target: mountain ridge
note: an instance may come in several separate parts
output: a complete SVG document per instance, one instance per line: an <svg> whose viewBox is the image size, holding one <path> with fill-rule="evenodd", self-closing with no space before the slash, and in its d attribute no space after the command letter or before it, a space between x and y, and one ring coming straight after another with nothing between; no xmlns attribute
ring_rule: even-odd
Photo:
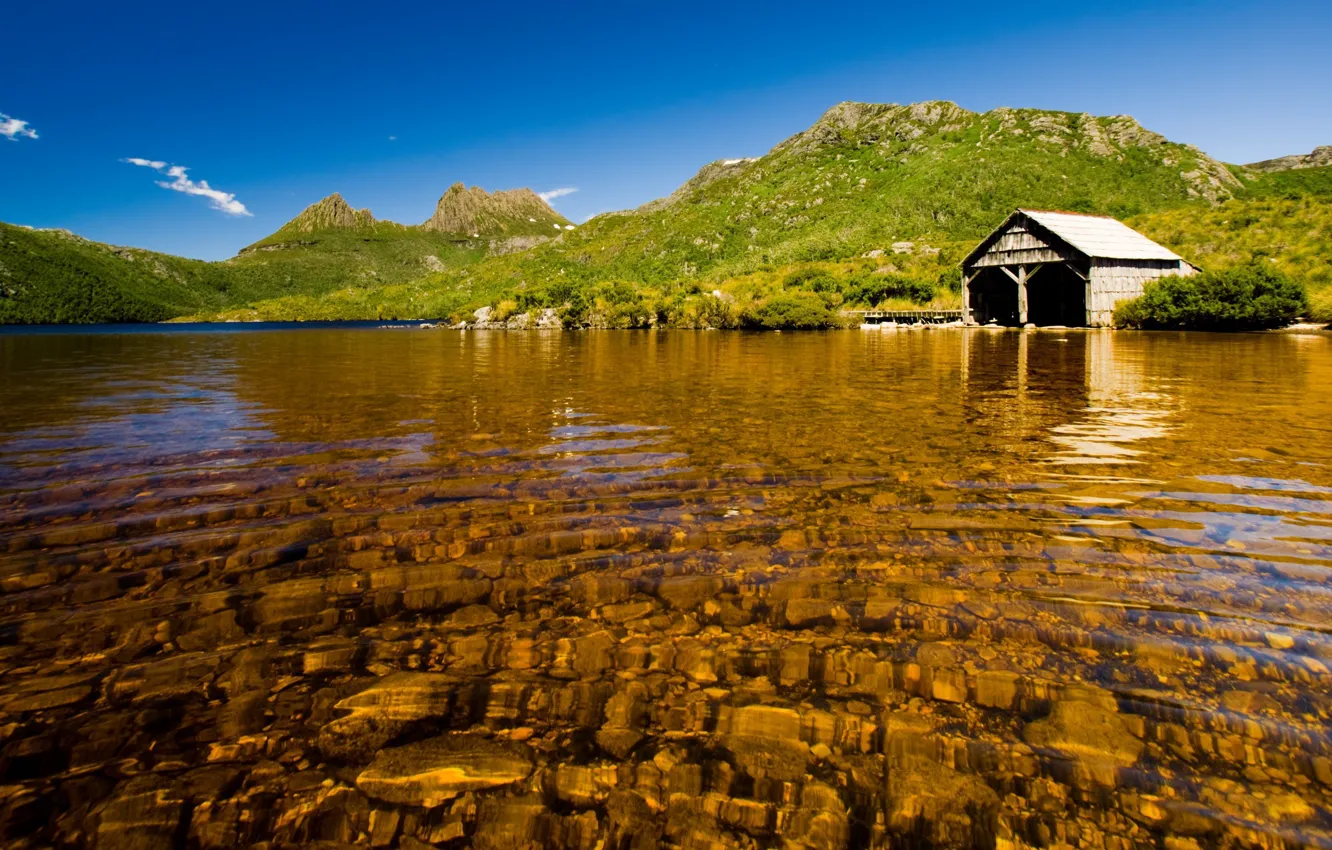
<svg viewBox="0 0 1332 850"><path fill-rule="evenodd" d="M1273 216L1275 193L1306 221L1316 221L1330 200L1318 167L1270 174L1221 162L1145 128L1130 117L1003 107L978 114L945 100L903 105L844 102L830 107L810 127L779 141L764 155L710 162L668 195L628 211L596 216L574 229L530 189L490 193L458 182L443 193L431 217L418 226L386 222L351 206L338 192L311 205L272 235L227 261L195 271L213 281L211 268L226 267L214 294L178 308L198 318L258 319L435 318L492 306L492 315L555 309L572 324L726 326L742 313L790 315L791 297L819 316L841 304L909 298L944 305L956 300L956 260L1018 205L1105 214L1129 221L1144 215L1192 241L1199 237L1179 224L1200 212L1240 203L1236 218ZM44 280L80 292L101 273L121 287L149 264L125 262L112 273L103 259L64 271L59 243L46 239L37 251L49 253ZM1329 252L1319 242L1303 239L1298 253L1281 261L1296 270ZM31 321L38 312L9 310L22 299L0 293L0 321ZM1281 252L1285 224L1273 222L1271 250ZM12 265L0 240L0 264Z"/></svg>
<svg viewBox="0 0 1332 850"><path fill-rule="evenodd" d="M1309 154L1295 154L1248 164L1244 167L1259 172L1269 173L1307 168L1321 167L1332 165L1332 145L1315 147Z"/></svg>

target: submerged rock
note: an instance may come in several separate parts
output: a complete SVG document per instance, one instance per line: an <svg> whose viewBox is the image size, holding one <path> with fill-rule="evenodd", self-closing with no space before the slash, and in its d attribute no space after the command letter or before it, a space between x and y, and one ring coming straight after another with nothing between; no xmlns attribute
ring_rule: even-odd
<svg viewBox="0 0 1332 850"><path fill-rule="evenodd" d="M1062 700L1054 705L1048 717L1028 724L1023 733L1024 740L1033 746L1053 749L1071 758L1101 785L1114 785L1118 768L1130 766L1136 762L1143 749L1143 742L1133 735L1118 714L1113 696L1104 691L1088 688L1076 688L1069 691Z"/></svg>
<svg viewBox="0 0 1332 850"><path fill-rule="evenodd" d="M433 808L463 793L510 784L526 778L531 773L532 763L526 749L519 745L500 743L476 736L458 735L439 737L381 751L370 766L357 777L356 786L368 796L395 804Z"/></svg>
<svg viewBox="0 0 1332 850"><path fill-rule="evenodd" d="M369 687L338 702L333 708L351 712L327 724L319 731L318 745L326 754L347 759L365 758L389 742L415 721L447 715L456 691L457 679L445 674L402 672L388 675L372 683Z"/></svg>

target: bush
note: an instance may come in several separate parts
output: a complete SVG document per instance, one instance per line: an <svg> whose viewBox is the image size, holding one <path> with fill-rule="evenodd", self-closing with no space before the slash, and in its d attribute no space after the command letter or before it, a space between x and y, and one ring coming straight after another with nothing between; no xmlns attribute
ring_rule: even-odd
<svg viewBox="0 0 1332 850"><path fill-rule="evenodd" d="M753 328L776 329L809 329L838 327L843 323L838 314L829 308L822 298L811 294L793 293L778 295L746 311L743 318L745 326Z"/></svg>
<svg viewBox="0 0 1332 850"><path fill-rule="evenodd" d="M1141 297L1116 305L1115 322L1118 327L1145 329L1190 329L1224 331L1237 331L1283 327L1307 312L1309 304L1305 288L1262 261L1256 261L1239 266L1186 277L1172 276L1148 283Z"/></svg>
<svg viewBox="0 0 1332 850"><path fill-rule="evenodd" d="M783 280L784 289L805 290L821 293L841 291L842 285L832 274L825 270L814 267L807 267L790 272Z"/></svg>
<svg viewBox="0 0 1332 850"><path fill-rule="evenodd" d="M906 298L916 304L927 304L935 297L935 285L931 282L896 275L871 275L856 280L846 291L845 303L862 305L872 308L891 298Z"/></svg>
<svg viewBox="0 0 1332 850"><path fill-rule="evenodd" d="M490 321L501 322L506 321L513 316L519 311L519 306L516 300L512 299L504 299L499 301L493 306L493 310L490 316Z"/></svg>

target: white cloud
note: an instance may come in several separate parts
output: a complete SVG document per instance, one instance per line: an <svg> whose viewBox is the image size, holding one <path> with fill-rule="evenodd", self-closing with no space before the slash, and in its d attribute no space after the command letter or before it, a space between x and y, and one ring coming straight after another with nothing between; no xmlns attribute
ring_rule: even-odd
<svg viewBox="0 0 1332 850"><path fill-rule="evenodd" d="M16 141L21 137L35 139L39 137L36 130L28 126L28 122L0 113L0 134L11 141Z"/></svg>
<svg viewBox="0 0 1332 850"><path fill-rule="evenodd" d="M233 216L252 216L245 205L237 200L234 194L212 188L205 179L196 182L188 177L188 167L173 165L168 166L167 162L133 157L122 160L133 165L150 168L163 173L172 180L156 181L158 186L186 194L208 198L212 208Z"/></svg>
<svg viewBox="0 0 1332 850"><path fill-rule="evenodd" d="M163 161L159 161L149 160L141 158L132 157L124 160L125 162L139 166L152 168L156 170L161 170L165 168L167 164Z"/></svg>
<svg viewBox="0 0 1332 850"><path fill-rule="evenodd" d="M389 141L395 141L397 140L397 136L395 135L389 135L388 138Z"/></svg>
<svg viewBox="0 0 1332 850"><path fill-rule="evenodd" d="M574 187L562 187L543 192L537 193L542 200L549 203L555 199L575 193L579 190Z"/></svg>

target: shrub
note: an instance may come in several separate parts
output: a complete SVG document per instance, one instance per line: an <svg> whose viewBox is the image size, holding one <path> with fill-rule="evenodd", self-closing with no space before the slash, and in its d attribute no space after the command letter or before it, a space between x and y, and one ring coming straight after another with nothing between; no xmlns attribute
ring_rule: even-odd
<svg viewBox="0 0 1332 850"><path fill-rule="evenodd" d="M1115 324L1120 327L1146 329L1186 329L1236 331L1282 327L1308 311L1308 298L1303 286L1287 277L1266 263L1255 261L1248 264L1186 277L1171 276L1146 284L1143 296L1117 305L1115 312Z"/></svg>
<svg viewBox="0 0 1332 850"><path fill-rule="evenodd" d="M700 297L698 316L704 327L709 327L721 329L732 329L740 327L741 323L740 313L733 301L708 294Z"/></svg>
<svg viewBox="0 0 1332 850"><path fill-rule="evenodd" d="M784 289L803 290L818 292L836 292L841 291L842 285L832 274L825 270L815 267L806 267L792 272L786 275L782 282Z"/></svg>
<svg viewBox="0 0 1332 850"><path fill-rule="evenodd" d="M872 308L891 298L906 298L917 304L927 304L935 297L935 287L933 283L906 277L893 275L871 275L856 280L846 291L845 303L862 305Z"/></svg>
<svg viewBox="0 0 1332 850"><path fill-rule="evenodd" d="M804 293L778 294L746 311L743 317L744 326L755 328L776 329L809 329L837 327L842 324L841 318L818 296Z"/></svg>
<svg viewBox="0 0 1332 850"><path fill-rule="evenodd" d="M512 299L503 299L493 306L493 310L490 316L491 321L501 322L506 321L518 312L519 306L516 300Z"/></svg>

